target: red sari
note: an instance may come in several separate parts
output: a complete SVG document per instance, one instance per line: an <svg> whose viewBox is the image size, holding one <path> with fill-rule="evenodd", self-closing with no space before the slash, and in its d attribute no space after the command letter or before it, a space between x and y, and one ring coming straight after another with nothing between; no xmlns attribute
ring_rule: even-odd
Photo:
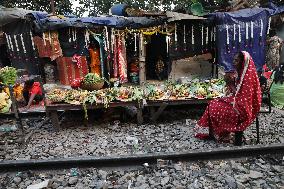
<svg viewBox="0 0 284 189"><path fill-rule="evenodd" d="M239 75L240 78L238 83L235 95L214 100L210 102L205 112L201 118L198 122L196 128L196 137L203 139L209 137L209 128L210 126L213 136L218 140L230 133L230 132L243 131L251 124L256 117L260 109L261 103L261 90L257 73L254 63L251 57L247 52L243 51L245 59L242 71Z"/></svg>

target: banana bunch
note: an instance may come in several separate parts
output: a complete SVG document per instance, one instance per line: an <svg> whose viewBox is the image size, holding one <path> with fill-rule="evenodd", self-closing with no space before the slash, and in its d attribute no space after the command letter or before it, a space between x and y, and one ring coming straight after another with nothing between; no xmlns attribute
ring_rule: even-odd
<svg viewBox="0 0 284 189"><path fill-rule="evenodd" d="M9 112L12 104L12 102L9 97L7 93L5 92L1 92L0 95L0 113L5 113Z"/></svg>
<svg viewBox="0 0 284 189"><path fill-rule="evenodd" d="M7 67L7 66L5 67L0 69L0 80L2 80L2 82L6 85L14 85L16 81L17 77L17 71L16 69L12 67Z"/></svg>

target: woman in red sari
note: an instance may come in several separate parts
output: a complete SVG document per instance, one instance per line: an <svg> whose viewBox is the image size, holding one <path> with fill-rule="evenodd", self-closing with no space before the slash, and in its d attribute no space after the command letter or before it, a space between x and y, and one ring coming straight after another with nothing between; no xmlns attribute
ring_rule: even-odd
<svg viewBox="0 0 284 189"><path fill-rule="evenodd" d="M237 54L234 58L234 64L237 74L237 78L235 84L236 88L234 93L229 96L219 99L214 100L210 102L204 114L198 122L196 128L196 137L203 139L209 138L209 127L210 129L210 134L212 134L217 141L222 141L232 132L237 132L244 131L253 121L256 117L260 109L261 103L261 92L258 75L253 61L251 57L247 52L243 51L243 52Z"/></svg>

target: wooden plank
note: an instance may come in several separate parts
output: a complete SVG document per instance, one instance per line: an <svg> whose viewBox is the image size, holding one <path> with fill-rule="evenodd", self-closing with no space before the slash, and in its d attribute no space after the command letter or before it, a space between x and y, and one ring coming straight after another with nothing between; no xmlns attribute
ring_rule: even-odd
<svg viewBox="0 0 284 189"><path fill-rule="evenodd" d="M58 116L57 111L50 111L49 113L52 124L54 128L54 129L58 131L60 128L59 120Z"/></svg>
<svg viewBox="0 0 284 189"><path fill-rule="evenodd" d="M159 117L161 114L165 109L168 105L167 103L163 103L151 118L151 120L155 122Z"/></svg>
<svg viewBox="0 0 284 189"><path fill-rule="evenodd" d="M185 99L181 100L165 100L147 101L147 104L144 105L149 107L152 106L159 106L165 103L167 103L167 105L176 105L189 104L187 105L194 104L206 104L213 99ZM57 110L57 111L64 110L83 110L83 109L82 105L77 105L67 104L61 103L63 104L55 104L47 103L46 106L46 111L50 111ZM139 107L139 106L138 102L132 102L113 102L109 104L109 105L110 108L114 107L118 107L133 106ZM87 109L93 109L104 108L104 105L102 104L94 104L92 105L87 105Z"/></svg>
<svg viewBox="0 0 284 189"><path fill-rule="evenodd" d="M140 106L137 110L137 121L138 125L144 124L143 123L143 108L141 107Z"/></svg>
<svg viewBox="0 0 284 189"><path fill-rule="evenodd" d="M82 105L77 105L67 104L61 103L63 104L50 104L50 103L46 105L46 109L47 111L52 110L83 110L83 109ZM110 108L115 107L135 106L137 106L137 103L139 102L113 102L109 104L109 106ZM91 104L87 105L87 109L92 109L105 108L104 105L105 104L96 104L90 105Z"/></svg>

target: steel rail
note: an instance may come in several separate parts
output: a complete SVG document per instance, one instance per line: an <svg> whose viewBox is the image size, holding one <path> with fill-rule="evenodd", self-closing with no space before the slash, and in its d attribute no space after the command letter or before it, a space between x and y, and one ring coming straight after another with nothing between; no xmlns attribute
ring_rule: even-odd
<svg viewBox="0 0 284 189"><path fill-rule="evenodd" d="M237 158L252 157L260 155L275 155L279 154L284 155L284 144L275 144L271 145L261 145L249 146L235 147L223 149L210 149L205 151L203 150L193 150L188 152L174 153L164 153L142 154L121 156L103 157L82 157L61 159L39 160L9 160L0 162L0 172L3 172L15 170L17 171L22 170L30 170L53 169L59 169L75 167L106 167L138 165L142 165L143 163L147 163L151 164L156 163L158 158L159 159L181 161L190 160L188 161L207 160L222 159Z"/></svg>

